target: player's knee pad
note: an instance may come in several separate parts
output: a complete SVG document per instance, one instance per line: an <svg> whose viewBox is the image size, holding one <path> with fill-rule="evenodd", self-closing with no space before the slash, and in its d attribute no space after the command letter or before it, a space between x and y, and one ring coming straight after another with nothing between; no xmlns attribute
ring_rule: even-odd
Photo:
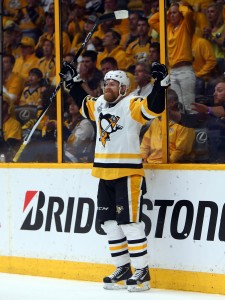
<svg viewBox="0 0 225 300"><path fill-rule="evenodd" d="M121 228L117 223L117 222L113 220L108 220L110 221L105 221L103 225L102 223L102 227L105 232L108 236L109 239L119 239L124 237L124 236L123 232Z"/></svg>
<svg viewBox="0 0 225 300"><path fill-rule="evenodd" d="M131 223L125 224L121 224L121 228L123 231L125 235L125 236L129 237L130 236L136 236L137 238L144 237L145 237L144 225L140 222L136 223Z"/></svg>
<svg viewBox="0 0 225 300"><path fill-rule="evenodd" d="M102 227L106 233L115 229L118 227L117 222L113 220L108 220L110 221L105 221L102 225Z"/></svg>

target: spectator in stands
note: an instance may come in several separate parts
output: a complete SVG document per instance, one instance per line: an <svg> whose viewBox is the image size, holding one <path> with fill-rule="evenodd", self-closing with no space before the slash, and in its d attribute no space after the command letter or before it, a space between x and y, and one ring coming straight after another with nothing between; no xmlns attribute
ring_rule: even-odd
<svg viewBox="0 0 225 300"><path fill-rule="evenodd" d="M28 105L32 105L39 106L40 104L41 87L43 78L43 75L41 71L37 68L32 68L29 72L28 82L28 86L25 87L22 93L20 100L18 104L19 106Z"/></svg>
<svg viewBox="0 0 225 300"><path fill-rule="evenodd" d="M146 18L142 17L138 20L137 31L138 29L138 39L131 43L129 45L126 51L127 60L129 65L134 65L138 62L148 62L149 60L149 51L151 43L151 39L148 34L149 34L149 28L148 21Z"/></svg>
<svg viewBox="0 0 225 300"><path fill-rule="evenodd" d="M193 10L193 15L197 29L203 30L204 27L206 27L208 22L207 21L206 13L208 5L212 3L214 1L212 0L188 0L184 2Z"/></svg>
<svg viewBox="0 0 225 300"><path fill-rule="evenodd" d="M92 40L93 44L102 44L104 39L105 35L109 30L114 29L115 24L115 20L106 20L99 25L97 30L93 33L91 40ZM104 49L99 52L101 52L105 49L103 48Z"/></svg>
<svg viewBox="0 0 225 300"><path fill-rule="evenodd" d="M212 44L217 61L217 66L219 74L217 75L221 76L225 71L225 52L223 47L223 43L225 36L225 25L223 17L223 12L222 5L215 3L211 3L208 7L206 14L209 24L209 26L203 30L203 37L209 40Z"/></svg>
<svg viewBox="0 0 225 300"><path fill-rule="evenodd" d="M72 40L71 48L70 52L72 53L76 53L87 36L88 34L92 29L94 24L97 19L97 16L93 15L89 15L91 16L85 17L85 19L84 28L82 32L81 31L74 35L73 39ZM95 51L95 44L94 44L92 39L90 39L86 47L86 50L91 50Z"/></svg>
<svg viewBox="0 0 225 300"><path fill-rule="evenodd" d="M43 53L43 57L39 59L38 67L41 71L43 75L43 77L46 82L46 84L55 84L56 68L54 50L54 45L53 40L51 40L45 39L43 43L42 49Z"/></svg>
<svg viewBox="0 0 225 300"><path fill-rule="evenodd" d="M101 67L100 68L104 76L109 71L114 70L118 70L118 66L117 62L114 57L105 57L100 63ZM134 75L128 71L126 71L126 73L130 81L130 85L128 91L128 93L132 92L136 87L137 85L134 78ZM102 84L103 85L103 81ZM103 90L103 86L102 87Z"/></svg>
<svg viewBox="0 0 225 300"><path fill-rule="evenodd" d="M191 46L192 38L194 33L195 27L193 16L193 11L186 5L181 5L178 3L172 3L168 11L167 40L168 38L168 61L170 69L171 87L177 93L179 101L183 104L184 109L191 112L191 104L195 98L195 74L192 65L193 58ZM159 33L159 13L157 12L151 16L149 20L149 24Z"/></svg>
<svg viewBox="0 0 225 300"><path fill-rule="evenodd" d="M3 132L3 140L0 145L2 150L6 157L6 162L11 162L17 151L20 145L20 143L22 139L22 132L20 123L13 116L13 106L10 99L8 97L5 93L3 93L2 104L2 110Z"/></svg>
<svg viewBox="0 0 225 300"><path fill-rule="evenodd" d="M118 1L116 0L104 0L104 13L108 13L118 10Z"/></svg>
<svg viewBox="0 0 225 300"><path fill-rule="evenodd" d="M135 81L138 86L137 87L134 91L130 92L132 93L130 94L137 95L144 97L148 97L146 96L152 91L153 85L151 82L151 68L149 64L144 62L140 62L135 65L135 71L134 75Z"/></svg>
<svg viewBox="0 0 225 300"><path fill-rule="evenodd" d="M144 17L148 19L154 14L154 13L159 12L159 0L142 0L143 14ZM149 35L151 38L153 43L154 42L159 42L159 33L154 29L150 27L149 30Z"/></svg>
<svg viewBox="0 0 225 300"><path fill-rule="evenodd" d="M45 28L44 32L40 37L36 45L36 52L39 58L43 56L42 47L43 47L43 43L46 39L51 40L54 42L55 38L55 27L54 14L47 12L46 11L45 24ZM71 44L69 36L67 32L63 31L62 32L62 42L63 53L64 55L70 52Z"/></svg>
<svg viewBox="0 0 225 300"><path fill-rule="evenodd" d="M127 48L129 44L136 40L138 37L138 32L137 27L138 21L140 17L140 13L136 11L130 11L129 16L129 32L125 34L124 33L122 34L121 43L122 47L125 49Z"/></svg>
<svg viewBox="0 0 225 300"><path fill-rule="evenodd" d="M40 1L32 0L28 0L30 1L26 1L26 5L23 5L19 11L19 25L21 30L23 34L23 36L28 36L34 39L35 43L36 43L39 37L43 32L44 23L45 19L45 13L43 8L40 3Z"/></svg>
<svg viewBox="0 0 225 300"><path fill-rule="evenodd" d="M127 7L128 11L133 11L131 10L136 11L140 11L142 14L143 9L142 8L142 4L141 0L130 0L125 2L127 2Z"/></svg>
<svg viewBox="0 0 225 300"><path fill-rule="evenodd" d="M120 35L129 33L129 23L128 19L117 20L113 19L114 20L107 20L101 23L98 27L97 31L92 35L92 39L93 43L96 43L95 39L97 38L97 43L99 43L101 41L103 41L103 39L106 33L111 29L116 30ZM104 13L110 13L116 11L118 8L118 1L116 0L104 0Z"/></svg>
<svg viewBox="0 0 225 300"><path fill-rule="evenodd" d="M68 32L70 39L72 40L75 35L83 32L85 20L84 19L85 15L86 17L85 1L83 0L76 0L71 6L71 10L69 11L67 23L66 21L65 25L65 31Z"/></svg>
<svg viewBox="0 0 225 300"><path fill-rule="evenodd" d="M74 59L75 55L71 53L66 53L68 54L64 55L63 60L68 62L71 63Z"/></svg>
<svg viewBox="0 0 225 300"><path fill-rule="evenodd" d="M8 20L5 24L3 28L3 53L6 54L10 54L14 56L16 58L21 55L21 48L19 43L20 43L22 36L22 34L18 24L17 24L11 20Z"/></svg>
<svg viewBox="0 0 225 300"><path fill-rule="evenodd" d="M19 161L22 162L57 162L56 131L57 127L56 116L56 103L54 98L51 105L46 113L42 119L36 130L34 135L22 154ZM43 110L49 105L49 101L52 95L55 90L55 86L47 86L42 90L40 100L40 108L38 111L37 117L39 117ZM31 130L37 119L32 119L26 123L22 128L24 133L26 134L27 130Z"/></svg>
<svg viewBox="0 0 225 300"><path fill-rule="evenodd" d="M215 73L215 69L216 65L217 64L216 59L211 43L207 40L199 36L197 29L196 28L196 32L193 37L192 42L192 50L194 59L193 64L193 68L195 72L196 80L196 85L195 92L196 96L201 95L212 95L214 90L213 78L212 78Z"/></svg>
<svg viewBox="0 0 225 300"><path fill-rule="evenodd" d="M223 13L223 18L225 22L225 4L224 0L214 0L215 3L222 5Z"/></svg>
<svg viewBox="0 0 225 300"><path fill-rule="evenodd" d="M68 162L93 162L94 155L95 139L95 134L94 125L92 125L91 121L87 119L83 118L79 111L78 107L72 98L70 96L69 114L68 119L66 122L66 126L68 133L69 131L69 136L66 140L64 147L64 160Z"/></svg>
<svg viewBox="0 0 225 300"><path fill-rule="evenodd" d="M24 5L24 0L17 0L12 6L12 2L9 0L4 0L3 2L2 0L3 8L3 15L6 21L10 20L15 22L18 23L20 19L21 14L20 13L21 10Z"/></svg>
<svg viewBox="0 0 225 300"><path fill-rule="evenodd" d="M93 96L97 96L99 92L100 86L100 84L103 78L103 74L102 73L96 66L97 57L97 53L94 51L90 50L86 50L82 55L82 60L80 64L79 70L81 79L83 80L83 87L86 91L88 93Z"/></svg>
<svg viewBox="0 0 225 300"><path fill-rule="evenodd" d="M180 125L169 119L168 123L169 141L169 159L170 163L183 162L190 161L191 157L192 151L195 135L194 129L186 128ZM162 163L162 122L161 117L157 117L151 122L150 126L144 135L141 145L141 150L143 162L148 163ZM179 102L178 97L175 91L171 89L168 89L167 99L168 103L168 109L172 110L179 111Z"/></svg>
<svg viewBox="0 0 225 300"><path fill-rule="evenodd" d="M207 115L209 114L213 115L217 117L225 117L225 76L223 76L218 79L217 77L217 82L214 90L213 97L213 104L207 103L208 104L198 103L193 103L193 110L197 111L198 113L202 113Z"/></svg>
<svg viewBox="0 0 225 300"><path fill-rule="evenodd" d="M12 103L17 104L19 100L24 87L24 82L20 74L17 74L12 71L15 63L15 59L13 55L9 54L5 54L4 56L3 54L2 65L3 68L2 77L3 88Z"/></svg>
<svg viewBox="0 0 225 300"><path fill-rule="evenodd" d="M158 11L159 11L159 0L142 0L143 16L146 18L150 18L151 15Z"/></svg>
<svg viewBox="0 0 225 300"><path fill-rule="evenodd" d="M48 12L54 14L54 2L51 2L48 7Z"/></svg>
<svg viewBox="0 0 225 300"><path fill-rule="evenodd" d="M103 74L104 77L105 75L108 71L114 70L118 70L118 65L116 59L113 57L107 57L102 60L101 59L100 65L101 67L100 68Z"/></svg>
<svg viewBox="0 0 225 300"><path fill-rule="evenodd" d="M32 68L37 67L38 63L38 59L35 54L34 50L35 46L35 43L33 39L29 37L23 36L20 43L21 47L21 56L16 59L15 64L13 68L13 72L21 75L25 82L27 81L29 72Z"/></svg>
<svg viewBox="0 0 225 300"><path fill-rule="evenodd" d="M207 106L202 104L194 103L192 108L197 111L197 114L186 114L169 110L169 114L172 119L179 124L186 127L191 128L204 128L207 135L208 149L208 162L213 163L225 163L225 123L224 119L225 95L225 76L219 78L215 87L214 96L214 106Z"/></svg>
<svg viewBox="0 0 225 300"><path fill-rule="evenodd" d="M129 20L126 18L127 19L115 20L114 23L113 29L117 30L120 34L124 34L129 33ZM104 13L110 13L115 11L118 10L119 2L119 0L104 0Z"/></svg>
<svg viewBox="0 0 225 300"><path fill-rule="evenodd" d="M135 89L131 90L131 95L137 95L145 98L151 92L153 87L153 83L151 83L151 66L147 63L144 62L140 62L135 65L134 77L135 83L137 86ZM152 119L150 119L146 124L142 126L140 134L140 139L141 139L148 128ZM154 116L150 116L153 118L154 118Z"/></svg>
<svg viewBox="0 0 225 300"><path fill-rule="evenodd" d="M106 33L104 38L103 39L103 43L104 51L100 53L98 53L97 62L97 67L100 68L100 63L104 58L109 57L113 57L116 59L119 69L121 69L126 70L127 66L127 62L126 53L120 44L121 39L121 35L116 31L111 29Z"/></svg>
<svg viewBox="0 0 225 300"><path fill-rule="evenodd" d="M158 62L159 64L160 60L160 44L158 42L154 42L152 43L151 43L149 51L149 63L152 64L154 62Z"/></svg>

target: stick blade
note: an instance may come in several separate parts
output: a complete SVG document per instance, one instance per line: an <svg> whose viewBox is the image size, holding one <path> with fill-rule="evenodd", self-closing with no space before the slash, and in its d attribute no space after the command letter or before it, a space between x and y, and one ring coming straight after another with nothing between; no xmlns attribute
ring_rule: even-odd
<svg viewBox="0 0 225 300"><path fill-rule="evenodd" d="M105 21L119 19L123 19L128 18L128 11L126 10L118 10L120 11L110 12L112 13L103 14L103 15L99 17L99 23L101 23Z"/></svg>
<svg viewBox="0 0 225 300"><path fill-rule="evenodd" d="M116 11L114 12L116 20L117 19L124 19L128 18L129 14L128 15L128 10L118 10L120 11Z"/></svg>

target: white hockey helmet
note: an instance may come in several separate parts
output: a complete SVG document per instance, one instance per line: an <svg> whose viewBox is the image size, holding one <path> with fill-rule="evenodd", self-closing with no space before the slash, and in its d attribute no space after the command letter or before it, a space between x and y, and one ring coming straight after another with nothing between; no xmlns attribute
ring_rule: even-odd
<svg viewBox="0 0 225 300"><path fill-rule="evenodd" d="M121 86L126 86L126 90L124 94L123 94L124 96L127 92L130 85L130 80L127 75L126 72L119 70L113 70L106 73L104 78L104 82L111 79L111 80L115 80L115 81L119 82L121 89Z"/></svg>

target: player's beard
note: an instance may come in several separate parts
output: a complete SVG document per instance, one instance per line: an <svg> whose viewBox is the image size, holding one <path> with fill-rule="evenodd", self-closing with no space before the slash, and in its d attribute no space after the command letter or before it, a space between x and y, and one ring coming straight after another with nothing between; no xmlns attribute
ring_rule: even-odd
<svg viewBox="0 0 225 300"><path fill-rule="evenodd" d="M109 91L104 91L104 99L108 102L113 102L117 99L118 95L117 96L115 95L114 94L112 91L108 90Z"/></svg>

